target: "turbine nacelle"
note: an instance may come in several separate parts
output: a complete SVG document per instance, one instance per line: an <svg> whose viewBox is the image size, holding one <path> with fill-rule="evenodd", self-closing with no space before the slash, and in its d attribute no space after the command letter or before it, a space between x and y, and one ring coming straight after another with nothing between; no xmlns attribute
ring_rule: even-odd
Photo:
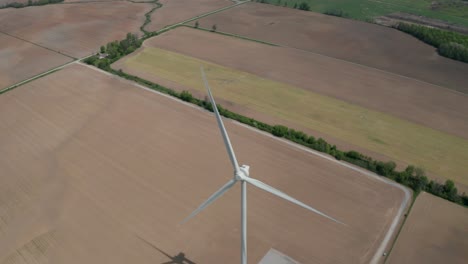
<svg viewBox="0 0 468 264"><path fill-rule="evenodd" d="M249 176L249 172L250 166L246 165L242 165L236 173L235 171L235 176L234 178L238 181L244 181L246 177L247 179Z"/></svg>

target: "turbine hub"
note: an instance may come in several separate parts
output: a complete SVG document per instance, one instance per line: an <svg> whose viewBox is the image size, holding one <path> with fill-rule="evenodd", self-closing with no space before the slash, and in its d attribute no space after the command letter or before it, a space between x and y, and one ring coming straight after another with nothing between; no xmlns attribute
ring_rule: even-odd
<svg viewBox="0 0 468 264"><path fill-rule="evenodd" d="M240 169L235 175L236 180L241 181L245 179L247 177L249 177L249 170L250 166L246 165L242 165L240 168Z"/></svg>

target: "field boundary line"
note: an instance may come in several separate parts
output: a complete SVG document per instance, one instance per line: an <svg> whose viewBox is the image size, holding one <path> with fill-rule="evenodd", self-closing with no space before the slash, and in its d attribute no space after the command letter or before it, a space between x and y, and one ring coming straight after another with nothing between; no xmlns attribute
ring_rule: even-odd
<svg viewBox="0 0 468 264"><path fill-rule="evenodd" d="M90 55L86 56L79 59L74 59L74 60L58 66L54 68L50 69L24 80L5 88L1 90L0 91L0 95L13 89L30 82L45 76L51 74L68 66L72 64L77 63L89 57L94 56L94 53Z"/></svg>
<svg viewBox="0 0 468 264"><path fill-rule="evenodd" d="M328 155L305 147L296 143L287 140L283 138L279 138L260 130L231 119L223 117L224 120L229 121L235 124L265 136L281 142L289 146L305 152L322 158L355 171L367 177L397 188L403 192L404 198L397 213L390 226L379 247L369 263L376 264L380 261L387 248L390 241L395 232L400 220L408 207L409 201L412 196L410 189L385 177L381 176L346 162L337 160ZM125 79L119 76L118 77L122 80L134 86L170 99L188 106L213 115L215 114L205 109L193 104L149 88L130 80ZM115 75L93 66L79 62L77 63L110 76L115 76Z"/></svg>
<svg viewBox="0 0 468 264"><path fill-rule="evenodd" d="M165 32L182 25L186 23L191 22L197 19L198 19L217 13L224 11L237 6L240 5L250 2L250 0L247 0L240 2L218 9L193 17L178 23L170 25L154 32L156 32L156 34L160 34Z"/></svg>
<svg viewBox="0 0 468 264"><path fill-rule="evenodd" d="M346 60L315 52L314 52L288 46L277 45L281 47L282 47L301 51L321 56L327 58L333 59L334 60L343 62L357 66L363 67L368 69L372 69L381 72L400 77L411 80L416 81L420 83L427 84L435 87L444 89L457 94L465 96L468 96L468 93L463 92L458 90L456 90L443 86L425 81L411 77L381 69L363 64Z"/></svg>
<svg viewBox="0 0 468 264"><path fill-rule="evenodd" d="M210 30L209 28L199 27L195 27L190 25L184 24L179 26L182 27L186 27L194 29L208 32L218 34L225 36L242 39L242 40L246 40L263 44L273 46L280 47L279 45L265 41L260 40L242 36L241 35L233 34L226 32L215 30L217 31Z"/></svg>
<svg viewBox="0 0 468 264"><path fill-rule="evenodd" d="M41 73L22 81L0 90L0 95L8 91L35 80L55 72L60 70L68 66L77 62L78 60L75 59L75 60L66 63L54 68L47 70L46 71Z"/></svg>
<svg viewBox="0 0 468 264"><path fill-rule="evenodd" d="M17 36L15 36L6 32L2 31L0 31L0 33L17 39L31 44L47 50L51 51L55 53L57 53L66 57L68 57L72 59L77 60L77 58L71 56L66 54L41 45L30 41Z"/></svg>
<svg viewBox="0 0 468 264"><path fill-rule="evenodd" d="M381 69L371 66L354 62L347 60L338 58L320 53L315 52L280 44L253 39L242 35L235 34L224 32L217 32L221 35L232 36L240 39L254 41L258 43L280 47L296 50L316 55L338 61L365 68L375 70L380 72L407 79L439 88L441 88L460 95L464 96L468 96L468 93L453 89L443 86L425 81L411 77ZM198 29L189 25L181 25L184 26L191 27L195 29ZM206 30L206 28L197 28L200 30ZM212 30L207 30L209 32L216 33L211 31Z"/></svg>

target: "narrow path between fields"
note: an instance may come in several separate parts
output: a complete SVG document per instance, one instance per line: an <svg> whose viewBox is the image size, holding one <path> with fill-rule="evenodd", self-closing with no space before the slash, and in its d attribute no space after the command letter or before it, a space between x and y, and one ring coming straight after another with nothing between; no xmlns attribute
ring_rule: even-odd
<svg viewBox="0 0 468 264"><path fill-rule="evenodd" d="M404 193L404 199L401 204L396 215L391 224L380 245L369 263L376 264L383 260L383 255L388 248L392 238L396 233L399 223L408 207L411 200L412 194L410 190L404 186L397 183L389 179L343 161L336 160L336 159L323 153L310 149L282 138L279 138L265 132L241 123L233 120L222 117L225 120L246 128L260 134L282 142L288 145L332 162L338 165L342 166L360 173L367 177L372 178L399 189ZM168 98L198 110L214 114L193 104L192 104L173 97L169 95L161 93L134 82L130 81L118 76L120 78L124 81L132 85ZM107 75L112 76L117 76L84 63L79 62L79 64Z"/></svg>
<svg viewBox="0 0 468 264"><path fill-rule="evenodd" d="M186 23L191 22L197 19L198 19L214 14L224 11L237 6L243 4L250 2L250 0L247 0L243 1L232 1L236 3L236 4L225 7L212 11L199 15L189 19L183 21L166 27L155 32L159 34L167 31L182 25Z"/></svg>
<svg viewBox="0 0 468 264"><path fill-rule="evenodd" d="M8 33L3 31L0 31L0 34L3 34L11 37L28 43L53 52L57 53L66 57L68 57L75 60L78 58L73 57L59 51L55 50L52 49L45 46L43 46L34 42L32 42L14 35Z"/></svg>
<svg viewBox="0 0 468 264"><path fill-rule="evenodd" d="M77 62L78 62L78 60L74 60L72 61L54 68L46 71L44 72L27 79L20 82L12 85L1 90L0 91L0 95L10 90L27 83L39 78L40 78L54 72L64 68L68 66Z"/></svg>

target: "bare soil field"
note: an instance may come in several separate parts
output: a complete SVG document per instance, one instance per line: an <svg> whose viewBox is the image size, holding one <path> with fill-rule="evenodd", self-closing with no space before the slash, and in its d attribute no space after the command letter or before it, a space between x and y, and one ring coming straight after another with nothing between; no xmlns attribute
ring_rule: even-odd
<svg viewBox="0 0 468 264"><path fill-rule="evenodd" d="M61 55L57 53L21 40L9 36L4 34L0 33L0 90L21 81L50 69L66 63L72 60L71 58Z"/></svg>
<svg viewBox="0 0 468 264"><path fill-rule="evenodd" d="M253 74L270 79L293 85L300 88L329 96L371 109L386 113L445 132L468 139L468 96L421 82L353 64L290 48L276 47L184 27L169 31L157 37L145 41L144 46L149 47L157 47Z"/></svg>
<svg viewBox="0 0 468 264"><path fill-rule="evenodd" d="M25 259L41 263L161 263L184 257L195 263L239 263L239 189L232 190L194 219L183 225L178 223L231 177L232 171L213 115L133 86L129 82L77 64L8 92L0 97L0 181L0 220L0 260L4 263L23 263ZM256 264L272 247L303 263L368 263L393 220L404 197L403 191L338 164L313 155L228 121L227 127L240 162L250 164L252 175L345 222L347 226L338 225L253 188L249 188L249 261Z"/></svg>
<svg viewBox="0 0 468 264"><path fill-rule="evenodd" d="M465 263L468 258L468 222L468 209L437 197L427 193L421 193L418 197L404 226L386 263L392 264L403 263L447 263L460 264Z"/></svg>
<svg viewBox="0 0 468 264"><path fill-rule="evenodd" d="M114 2L112 3L90 3L68 4L50 5L17 9L4 9L0 10L0 32L5 32L12 35L66 54L77 58L86 56L98 51L99 47L111 41L123 39L128 32L139 33L139 28L143 23L144 19L144 14L152 8L154 4L148 4L125 2Z"/></svg>
<svg viewBox="0 0 468 264"><path fill-rule="evenodd" d="M468 64L452 60L439 56L434 48L404 33L382 26L310 12L256 3L248 3L225 11L208 16L199 20L200 27L209 28L216 23L218 31L236 34L281 45L317 53L383 70L417 79L466 93L468 93L468 84L465 79L468 72Z"/></svg>
<svg viewBox="0 0 468 264"><path fill-rule="evenodd" d="M148 31L156 31L170 25L175 24L199 15L234 4L232 1L228 0L160 0L159 3L161 3L163 6L152 13L151 19L151 23L147 25L145 29Z"/></svg>

